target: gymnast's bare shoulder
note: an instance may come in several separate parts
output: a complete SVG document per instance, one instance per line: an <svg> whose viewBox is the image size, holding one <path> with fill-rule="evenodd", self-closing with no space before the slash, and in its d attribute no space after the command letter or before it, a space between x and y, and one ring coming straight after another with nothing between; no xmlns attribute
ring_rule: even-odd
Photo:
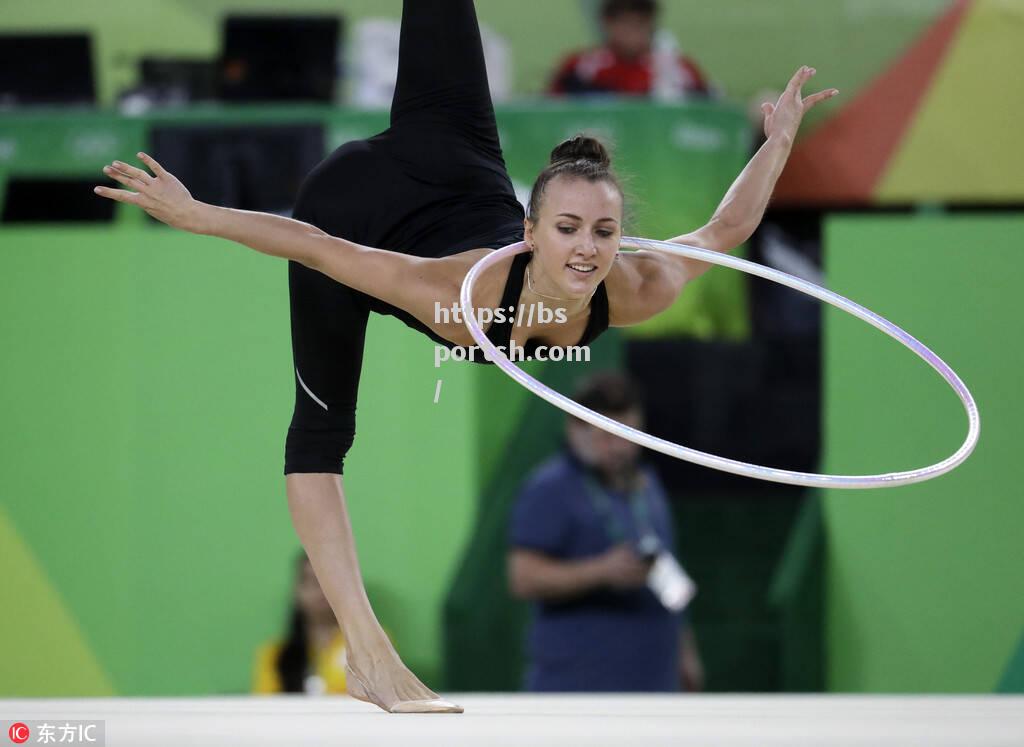
<svg viewBox="0 0 1024 747"><path fill-rule="evenodd" d="M650 251L620 251L605 280L609 307L609 327L627 327L646 321L672 305L687 282L687 277L678 264L671 261L665 255Z"/></svg>

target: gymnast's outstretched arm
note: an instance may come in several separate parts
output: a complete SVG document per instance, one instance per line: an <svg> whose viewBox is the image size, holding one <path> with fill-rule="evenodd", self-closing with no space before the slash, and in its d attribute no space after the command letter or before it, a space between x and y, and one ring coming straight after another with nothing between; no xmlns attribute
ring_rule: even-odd
<svg viewBox="0 0 1024 747"><path fill-rule="evenodd" d="M816 72L814 68L804 66L796 71L776 104L763 103L761 109L764 114L764 131L767 139L733 183L708 223L696 231L669 240L676 243L687 244L722 252L731 251L749 238L760 223L775 185L788 159L792 145L804 114L819 102L829 99L838 93L838 89L828 89L805 97L801 96L801 88ZM712 264L691 258L672 257L676 261L684 263L690 280L711 268Z"/></svg>
<svg viewBox="0 0 1024 747"><path fill-rule="evenodd" d="M815 69L804 66L797 71L775 105L763 103L764 129L767 139L733 183L708 223L695 231L672 238L671 242L722 252L729 252L744 243L759 225L775 185L788 159L792 145L803 116L814 105L837 94L837 89L828 89L802 98L800 89L815 73ZM642 251L630 254L626 281L633 287L628 296L645 300L632 311L632 317L616 319L615 327L641 322L673 304L686 283L701 275L714 265L705 261L657 252Z"/></svg>
<svg viewBox="0 0 1024 747"><path fill-rule="evenodd" d="M262 253L298 262L355 289L373 296L422 318L432 318L435 302L445 303L458 298L459 286L445 262L361 245L329 234L308 223L274 214L221 207L195 200L181 182L146 153L137 155L153 174L118 160L104 168L104 173L130 189L94 188L97 194L121 202L136 205L166 224L189 232L220 237L242 244Z"/></svg>

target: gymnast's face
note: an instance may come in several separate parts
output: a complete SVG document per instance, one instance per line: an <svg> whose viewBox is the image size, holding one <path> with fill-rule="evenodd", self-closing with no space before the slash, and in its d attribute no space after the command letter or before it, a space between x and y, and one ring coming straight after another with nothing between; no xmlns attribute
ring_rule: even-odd
<svg viewBox="0 0 1024 747"><path fill-rule="evenodd" d="M623 204L621 193L612 183L604 180L592 182L582 178L559 176L551 180L545 188L536 224L526 218L525 239L534 249L534 258L530 265L534 287L542 293L574 299L588 298L608 274L619 250Z"/></svg>

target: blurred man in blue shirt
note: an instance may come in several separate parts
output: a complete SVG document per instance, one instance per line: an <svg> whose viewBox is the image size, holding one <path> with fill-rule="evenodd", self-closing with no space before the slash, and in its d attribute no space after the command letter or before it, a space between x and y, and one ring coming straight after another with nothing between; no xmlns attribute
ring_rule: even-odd
<svg viewBox="0 0 1024 747"><path fill-rule="evenodd" d="M657 691L701 690L703 673L696 642L684 612L671 612L646 585L654 556L665 550L675 554L672 520L663 488L654 471L640 464L641 447L570 416L567 423L567 448L535 470L526 482L513 509L509 530L509 583L513 595L533 602L527 649L529 663L524 688L534 692ZM643 429L642 404L634 386L622 375L604 372L589 379L573 397L585 406L632 427Z"/></svg>

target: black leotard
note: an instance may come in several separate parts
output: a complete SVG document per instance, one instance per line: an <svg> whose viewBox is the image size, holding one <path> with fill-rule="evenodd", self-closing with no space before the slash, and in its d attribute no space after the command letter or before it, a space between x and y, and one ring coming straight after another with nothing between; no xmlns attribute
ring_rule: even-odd
<svg viewBox="0 0 1024 747"><path fill-rule="evenodd" d="M404 0L397 81L388 130L367 139L345 143L318 165L302 183L293 217L357 243L423 257L442 257L477 248L496 248L522 240L524 211L517 199L504 164L488 84L473 0ZM293 260L289 264L289 288L293 358L295 367L295 405L285 444L285 472L342 473L343 459L354 438L356 401L369 311L395 316L440 343L452 346L407 312L340 283ZM595 293L584 341L594 340L607 326L607 299L603 285ZM503 306L517 304L528 254L517 256L505 288ZM492 325L488 333L497 344L508 344L512 326Z"/></svg>
<svg viewBox="0 0 1024 747"><path fill-rule="evenodd" d="M603 280L595 290L590 302L590 311L585 331L576 346L586 346L609 327L609 312L607 294ZM515 313L519 314L518 304L524 283L525 269L531 258L531 253L525 252L514 256L499 308L505 310L516 309ZM504 350L508 351L511 337L516 321L508 314L500 324L495 322L487 329L487 337L497 346L503 346ZM531 357L535 355L539 343L531 339L523 346L525 355Z"/></svg>

